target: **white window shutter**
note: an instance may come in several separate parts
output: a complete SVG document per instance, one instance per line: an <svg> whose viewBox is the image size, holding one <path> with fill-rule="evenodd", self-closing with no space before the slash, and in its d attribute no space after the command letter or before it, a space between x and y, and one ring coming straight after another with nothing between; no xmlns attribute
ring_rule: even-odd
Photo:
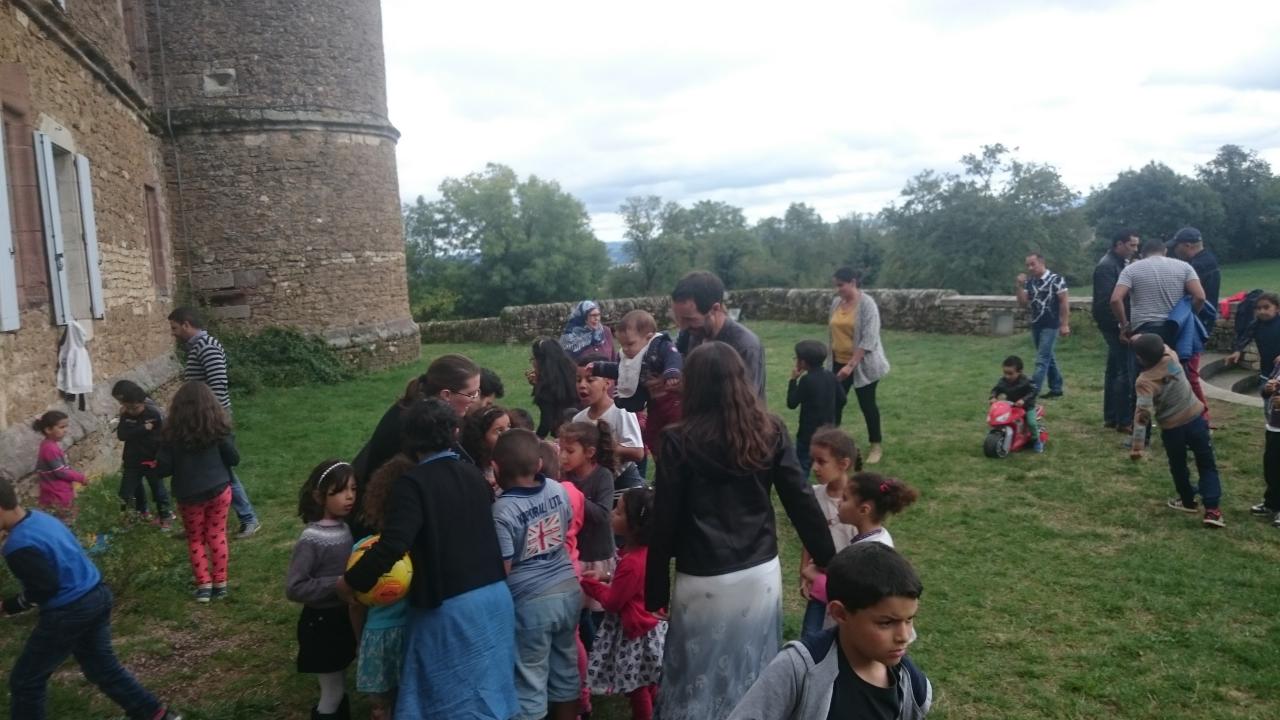
<svg viewBox="0 0 1280 720"><path fill-rule="evenodd" d="M70 295L66 269L66 262L56 175L53 156L53 143L45 133L34 131L34 137L36 149L37 171L50 274L55 320L57 325L67 325L69 313Z"/></svg>
<svg viewBox="0 0 1280 720"><path fill-rule="evenodd" d="M81 217L90 285L90 294L91 314L94 319L102 319L105 315L105 307L98 246L89 161L87 157L77 154L75 158Z"/></svg>
<svg viewBox="0 0 1280 720"><path fill-rule="evenodd" d="M18 306L17 281L15 266L15 253L9 204L9 194L5 155L4 123L0 123L0 331L16 331L20 325L20 315Z"/></svg>

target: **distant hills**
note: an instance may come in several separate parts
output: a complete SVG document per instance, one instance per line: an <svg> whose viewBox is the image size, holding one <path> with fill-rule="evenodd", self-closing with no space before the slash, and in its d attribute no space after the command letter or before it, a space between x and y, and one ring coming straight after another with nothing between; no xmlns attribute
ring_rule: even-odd
<svg viewBox="0 0 1280 720"><path fill-rule="evenodd" d="M626 241L617 241L613 242L604 242L606 247L611 265L615 266L628 264L632 262L632 258L626 248Z"/></svg>

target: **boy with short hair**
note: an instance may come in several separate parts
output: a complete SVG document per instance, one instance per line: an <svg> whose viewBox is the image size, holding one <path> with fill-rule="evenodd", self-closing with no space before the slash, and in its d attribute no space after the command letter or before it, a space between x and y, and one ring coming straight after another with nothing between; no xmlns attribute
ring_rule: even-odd
<svg viewBox="0 0 1280 720"><path fill-rule="evenodd" d="M807 641L790 641L768 666L730 715L728 720L825 720L830 717L876 720L921 720L929 712L934 690L926 677L905 654L913 636L913 624L923 587L911 565L894 550L880 543L859 543L841 550L826 568L830 614L837 626Z"/></svg>
<svg viewBox="0 0 1280 720"><path fill-rule="evenodd" d="M515 671L516 691L520 706L519 720L535 720L546 717L556 720L572 720L576 717L581 683L578 666L577 623L583 596L565 543L573 519L568 498L560 483L541 474L540 441L533 432L517 429L502 434L492 452L497 483L503 490L493 506L493 518L508 575L507 582L515 605L517 654Z"/></svg>
<svg viewBox="0 0 1280 720"><path fill-rule="evenodd" d="M120 405L116 437L123 442L120 494L122 511L128 511L130 502L134 503L143 520L149 519L144 478L149 486L156 506L156 517L161 529L167 532L171 527L173 516L170 510L170 498L162 477L157 474L157 456L161 442L162 411L138 384L123 379L112 387L112 396Z"/></svg>
<svg viewBox="0 0 1280 720"><path fill-rule="evenodd" d="M481 368L479 406L488 407L505 396L505 388L499 375L490 368Z"/></svg>
<svg viewBox="0 0 1280 720"><path fill-rule="evenodd" d="M608 424L617 444L616 455L620 463L614 487L614 501L627 489L643 486L644 480L636 465L645 459L645 443L640 425L636 415L619 407L615 402L610 391L613 381L585 371L606 359L599 355L586 355L579 360L580 371L577 386L579 400L584 409L575 414L570 422L586 422L594 424L602 420Z"/></svg>
<svg viewBox="0 0 1280 720"><path fill-rule="evenodd" d="M1135 336L1131 341L1140 371L1135 386L1137 398L1130 455L1135 460L1141 458L1146 436L1146 425L1154 418L1159 425L1174 485L1179 495L1166 503L1170 509L1188 513L1198 513L1197 491L1204 505L1203 523L1206 527L1219 528L1226 527L1219 506L1221 486L1207 421L1202 416L1204 406L1194 395L1176 352L1167 346L1160 336L1149 333ZM1200 480L1198 489L1191 484L1186 455L1188 447L1194 455Z"/></svg>
<svg viewBox="0 0 1280 720"><path fill-rule="evenodd" d="M1002 377L991 390L990 402L994 403L1001 395L1013 405L1026 409L1025 421L1034 439L1033 451L1041 454L1045 449L1041 439L1035 412L1037 391L1034 384L1024 373L1023 361L1017 355L1010 355L1002 362Z"/></svg>
<svg viewBox="0 0 1280 720"><path fill-rule="evenodd" d="M847 401L847 391L831 371L824 366L828 356L827 349L823 343L812 340L804 340L795 345L795 363L788 386L786 402L788 409L801 408L796 437L796 453L805 475L809 475L812 465L810 454L810 442L815 432L821 427L836 424L836 420Z"/></svg>
<svg viewBox="0 0 1280 720"><path fill-rule="evenodd" d="M180 715L167 709L120 664L111 647L110 614L113 598L100 573L69 529L54 517L37 510L26 510L18 501L12 476L0 469L0 531L7 534L2 550L7 565L21 584L21 593L3 600L3 613L11 615L39 606L39 618L10 674L11 717L32 720L45 719L45 697L49 678L68 656L74 655L84 675L135 720L182 720Z"/></svg>

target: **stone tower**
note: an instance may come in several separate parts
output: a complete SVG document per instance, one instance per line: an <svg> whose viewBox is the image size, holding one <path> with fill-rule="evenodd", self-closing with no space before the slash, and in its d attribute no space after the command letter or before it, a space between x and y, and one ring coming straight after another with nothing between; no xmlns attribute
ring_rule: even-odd
<svg viewBox="0 0 1280 720"><path fill-rule="evenodd" d="M380 7L378 0L162 0L148 5L155 106L170 138L166 152L167 181L176 212L172 213L177 276L223 325L249 330L270 326L292 326L321 336L363 365L381 366L418 357L419 334L409 311L395 154L398 132L388 121Z"/></svg>

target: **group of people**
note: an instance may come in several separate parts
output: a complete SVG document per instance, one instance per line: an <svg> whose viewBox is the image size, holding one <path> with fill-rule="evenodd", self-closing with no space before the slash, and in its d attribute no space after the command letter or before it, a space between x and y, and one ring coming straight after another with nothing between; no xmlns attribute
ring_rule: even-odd
<svg viewBox="0 0 1280 720"><path fill-rule="evenodd" d="M1221 272L1216 257L1206 248L1200 230L1185 226L1169 240L1148 239L1144 244L1133 230L1121 230L1112 237L1108 251L1094 267L1092 315L1107 346L1103 404L1104 426L1124 433L1131 457L1138 459L1149 442L1153 423L1158 425L1177 496L1167 502L1169 509L1202 515L1205 527L1225 527L1220 505L1221 485L1211 435L1210 412L1200 378L1201 356L1219 315ZM1063 394L1063 380L1053 352L1057 338L1070 334L1068 290L1061 276L1047 269L1042 256L1033 253L1026 258L1027 274L1018 276L1017 299L1029 309L1032 339L1037 352L1035 374L1029 379L1021 375L1021 360L1014 355L1005 361L1005 378L992 391L1028 407L1028 422L1033 422L1035 397L1054 397ZM1280 295L1256 290L1250 299L1251 320L1239 334L1227 364L1237 363L1247 343L1256 343L1259 358L1260 392L1264 400L1265 430L1264 476L1266 488L1263 501L1250 507L1252 514L1266 517L1280 528L1280 402L1275 401L1280 384ZM1194 457L1199 481L1192 483L1187 453ZM1050 390L1040 395L1047 380Z"/></svg>
<svg viewBox="0 0 1280 720"><path fill-rule="evenodd" d="M889 371L876 304L851 268L836 270L827 339L798 342L786 402L801 413L794 441L765 405L765 352L758 337L726 312L724 286L712 273L690 272L672 291L671 315L681 332L671 339L647 311L630 311L610 329L591 300L576 304L561 337L535 340L526 377L540 417L496 405L506 392L501 377L458 354L436 358L382 417L354 459L329 458L316 465L299 490L297 514L304 524L285 575L285 595L299 604L297 669L319 678L312 718L350 718L346 672L356 664L356 690L369 695L376 718L572 718L590 715L592 695L625 694L636 718L921 718L932 705L932 685L906 655L923 586L883 525L920 496L907 482L864 469L883 457L876 387ZM1221 528L1220 493L1198 363L1218 295L1217 266L1194 229L1183 229L1171 242L1181 260L1165 257L1165 242L1149 241L1136 261L1139 239L1128 230L1118 235L1095 271L1093 315L1108 344L1104 422L1130 435L1131 454L1140 457L1152 421L1159 424L1178 495L1168 505ZM229 591L227 516L234 507L246 538L261 526L234 471L239 458L232 431L225 354L192 308L177 309L170 328L188 352L183 382L165 412L132 382L112 388L120 407L117 431L124 443L120 504L168 531L173 521L167 476L186 536L197 603L225 598ZM89 678L133 718L179 719L117 663L109 642L110 590L68 526L75 518L75 485L85 483L60 449L69 418L51 411L34 424L44 438L38 457L41 511L21 506L11 478L0 478L0 530L8 535L3 553L24 591L2 603L8 614L39 606L41 617L10 677L14 717L41 718L48 676L73 653ZM1012 355L994 392L1027 407L1029 419L1045 381L1052 397L1065 391L1052 349L1070 330L1066 283L1032 254L1017 294L1030 310L1037 369L1030 378ZM775 491L804 548L798 581L807 603L800 639L780 649L783 587L773 500ZM1255 298L1248 337L1259 345L1265 399L1280 396L1280 298L1265 292ZM1251 510L1280 520L1280 403L1267 402L1266 497ZM408 595L390 606L367 607L355 600L407 555L414 569ZM867 453L840 427L850 388L865 419ZM1191 484L1186 451L1195 456L1200 480ZM657 464L651 488L644 481L648 461Z"/></svg>

